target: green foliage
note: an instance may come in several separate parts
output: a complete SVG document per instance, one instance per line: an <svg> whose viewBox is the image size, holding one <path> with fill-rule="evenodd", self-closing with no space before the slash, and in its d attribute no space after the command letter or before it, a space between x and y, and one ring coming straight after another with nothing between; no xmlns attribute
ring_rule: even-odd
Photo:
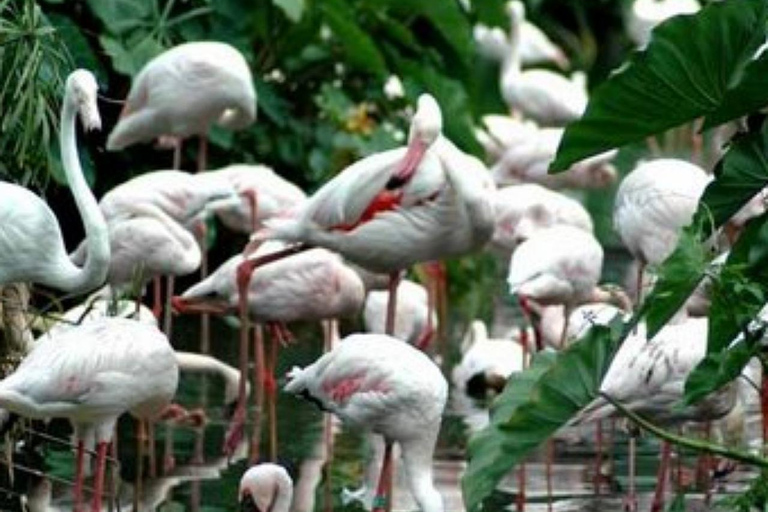
<svg viewBox="0 0 768 512"><path fill-rule="evenodd" d="M725 510L743 512L750 512L754 510L764 510L768 501L768 471L765 470L760 473L750 482L748 487L744 492L723 498L716 503L715 510Z"/></svg>
<svg viewBox="0 0 768 512"><path fill-rule="evenodd" d="M750 83L743 85L751 91L757 91L752 82L753 72L746 76L744 71L757 48L764 40L768 6L762 0L736 0L722 3L710 3L694 16L675 17L657 27L646 50L634 53L628 63L593 92L584 116L567 127L551 169L555 172L565 170L574 162L610 149L627 144L712 113L717 113L718 122L724 122L740 115L741 109L731 106L734 95L739 93L741 80L749 77ZM750 97L750 103L768 104L768 92L762 88L762 99L756 96Z"/></svg>
<svg viewBox="0 0 768 512"><path fill-rule="evenodd" d="M65 71L71 66L67 51L62 45L54 28L33 0L3 0L0 4L0 178L8 179L12 177L19 183L40 185L46 182L52 156L48 149L54 144L58 130L59 105L63 89Z"/></svg>
<svg viewBox="0 0 768 512"><path fill-rule="evenodd" d="M580 340L558 354L544 352L536 356L531 367L525 371L511 376L505 389L493 404L490 426L471 439L468 448L470 460L462 481L465 504L470 511L479 510L482 502L493 490L504 475L566 423L580 410L597 397L600 382L623 338L623 325L619 319L614 319L609 327L595 326Z"/></svg>

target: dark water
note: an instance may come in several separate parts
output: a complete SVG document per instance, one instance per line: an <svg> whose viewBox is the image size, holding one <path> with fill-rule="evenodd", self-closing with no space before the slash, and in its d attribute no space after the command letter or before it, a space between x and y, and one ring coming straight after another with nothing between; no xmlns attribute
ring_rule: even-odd
<svg viewBox="0 0 768 512"><path fill-rule="evenodd" d="M143 479L141 510L219 512L238 510L237 495L239 480L247 466L247 437L239 452L229 461L220 454L226 426L226 413L221 379L183 374L177 400L186 407L204 406L209 422L201 429L158 425L154 434L158 477ZM366 466L362 460L369 454L364 434L335 427L332 462L324 467L327 451L323 444L324 416L309 403L279 392L278 399L279 461L288 466L298 484L295 511L363 510L358 502L344 503L342 491L355 489L363 483ZM627 471L626 435L619 426L613 429L614 440L601 466L602 492L597 497L593 483L595 449L591 430L566 432L554 445L555 461L552 467L552 499L547 497L544 451L533 455L526 465L526 510L547 510L550 506L556 510L621 510ZM17 472L16 492L30 491L32 510L71 510L71 486L64 482L73 480L74 455L68 447L47 441L38 445L41 460L19 456L14 461L23 466L38 466L50 476L46 481L26 478L23 472ZM448 410L436 456L435 477L449 512L461 511L460 476L464 466L463 457L466 435L460 417ZM134 421L124 416L119 425L119 475L116 479L114 510L132 510L136 464ZM283 375L291 366L308 364L321 354L321 332L319 326L305 326L297 332L297 343L281 351L276 375ZM638 510L649 510L659 455L659 444L653 439L641 438L638 443L637 486L640 493ZM214 320L211 353L232 366L237 366L237 330L223 321ZM687 488L686 506L690 510L707 509L701 489L691 482L696 455L685 453L676 457L673 466ZM488 510L514 509L519 479L516 471L505 478L488 504ZM175 327L173 344L179 349L194 350L198 347L196 318L179 318ZM714 486L713 504L724 494L739 491L755 475L745 468L739 468ZM394 510L417 510L400 475L395 489ZM46 428L51 435L66 438L69 432L66 424L55 422ZM747 439L756 439L759 423L754 413L747 425ZM16 506L9 492L3 510L11 510ZM163 460L173 457L174 467L163 471ZM269 452L266 437L261 446L262 455ZM37 443L33 437L24 441L27 445ZM611 428L606 424L606 437L610 437ZM146 459L144 465L146 472L150 461Z"/></svg>

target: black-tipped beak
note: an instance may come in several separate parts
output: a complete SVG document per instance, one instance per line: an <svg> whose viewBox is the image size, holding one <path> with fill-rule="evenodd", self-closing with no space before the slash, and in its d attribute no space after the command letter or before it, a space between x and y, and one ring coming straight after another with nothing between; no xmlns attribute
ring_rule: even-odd
<svg viewBox="0 0 768 512"><path fill-rule="evenodd" d="M245 494L240 501L240 512L261 512L250 494Z"/></svg>

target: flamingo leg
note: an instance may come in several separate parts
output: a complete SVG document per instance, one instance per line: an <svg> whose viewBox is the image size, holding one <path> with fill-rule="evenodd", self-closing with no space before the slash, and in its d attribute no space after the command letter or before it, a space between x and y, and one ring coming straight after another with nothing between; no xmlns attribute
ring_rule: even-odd
<svg viewBox="0 0 768 512"><path fill-rule="evenodd" d="M84 457L84 441L80 438L77 443L76 460L76 467L74 491L74 512L81 512L83 504L83 483L84 475L83 471Z"/></svg>
<svg viewBox="0 0 768 512"><path fill-rule="evenodd" d="M595 439L596 450L593 482L594 491L596 495L601 495L601 471L602 461L603 439L603 423L601 419L596 422Z"/></svg>
<svg viewBox="0 0 768 512"><path fill-rule="evenodd" d="M637 499L635 483L635 470L636 448L636 438L634 434L631 434L629 440L629 445L628 468L629 472L628 479L628 493L624 500L624 510L628 512L635 512L637 509Z"/></svg>
<svg viewBox="0 0 768 512"><path fill-rule="evenodd" d="M97 448L97 467L94 479L94 491L91 512L100 512L101 506L104 483L106 458L106 454L110 443L102 441L99 441Z"/></svg>
<svg viewBox="0 0 768 512"><path fill-rule="evenodd" d="M264 345L263 329L261 324L254 325L253 344L253 348L255 361L253 374L254 390L254 407L250 455L250 461L253 465L258 461L260 452L261 430L261 419L264 406L264 382L265 378Z"/></svg>
<svg viewBox="0 0 768 512"><path fill-rule="evenodd" d="M246 392L246 380L248 361L248 341L250 328L247 307L247 290L243 290L242 286L239 286L239 309L241 325L240 336L240 344L239 363L240 377L238 389L238 402L234 413L225 436L224 449L224 453L231 456L242 438L245 424Z"/></svg>
<svg viewBox="0 0 768 512"><path fill-rule="evenodd" d="M518 468L518 492L516 498L516 510L519 512L523 512L525 508L525 501L526 497L525 495L526 473L525 463L521 463Z"/></svg>
<svg viewBox="0 0 768 512"><path fill-rule="evenodd" d="M639 308L643 299L643 278L645 266L645 262L640 262L637 273L636 290L636 299L635 306L636 310Z"/></svg>
<svg viewBox="0 0 768 512"><path fill-rule="evenodd" d="M167 287L165 305L164 303L163 331L170 341L172 338L172 309L171 300L174 294L175 282L175 276L169 275L166 279Z"/></svg>
<svg viewBox="0 0 768 512"><path fill-rule="evenodd" d="M392 451L393 443L389 440L385 440L385 450L376 493L374 499L372 512L384 512L391 509L391 505L390 501L391 497L392 475Z"/></svg>
<svg viewBox="0 0 768 512"><path fill-rule="evenodd" d="M155 449L155 426L153 422L146 420L147 429L147 433L149 452L148 454L149 458L149 477L153 479L157 477L157 465Z"/></svg>
<svg viewBox="0 0 768 512"><path fill-rule="evenodd" d="M285 343L284 336L284 326L277 324L272 326L272 334L270 342L264 385L268 398L269 420L270 450L270 460L277 461L277 449L278 443L277 430L276 391L275 371L278 347L278 344Z"/></svg>
<svg viewBox="0 0 768 512"><path fill-rule="evenodd" d="M165 431L163 452L163 475L169 474L175 466L174 447L173 441L174 431L174 427L170 422L165 424Z"/></svg>
<svg viewBox="0 0 768 512"><path fill-rule="evenodd" d="M152 312L155 318L159 321L161 317L162 311L162 298L160 276L153 277L153 301Z"/></svg>
<svg viewBox="0 0 768 512"><path fill-rule="evenodd" d="M210 353L210 313L202 313L200 317L200 349L201 353L206 354ZM200 235L201 257L200 272L201 280L206 278L208 274L207 236L207 228L204 221L200 223Z"/></svg>
<svg viewBox="0 0 768 512"><path fill-rule="evenodd" d="M665 488L668 475L669 463L671 451L671 444L667 441L663 441L662 446L661 459L657 476L656 490L651 507L651 512L662 512L664 505L664 500Z"/></svg>
<svg viewBox="0 0 768 512"><path fill-rule="evenodd" d="M559 350L563 350L567 345L568 331L571 309L568 305L564 305L564 322L559 343Z"/></svg>
<svg viewBox="0 0 768 512"><path fill-rule="evenodd" d="M204 172L207 168L208 144L208 140L207 135L199 135L199 143L197 169L197 173Z"/></svg>
<svg viewBox="0 0 768 512"><path fill-rule="evenodd" d="M393 337L395 328L395 320L397 304L397 290L401 277L401 271L396 271L391 273L390 272L390 277L388 289L389 293L387 307L387 314L385 328L385 333Z"/></svg>
<svg viewBox="0 0 768 512"><path fill-rule="evenodd" d="M428 281L427 284L427 298L428 302L427 307L428 312L426 325L416 342L416 346L420 351L425 351L436 335L433 323L433 318L437 313L437 296L439 292L439 284L430 270L427 270ZM431 263L424 265L429 266Z"/></svg>
<svg viewBox="0 0 768 512"><path fill-rule="evenodd" d="M533 312L530 306L529 301L526 297L520 296L519 299L519 303L522 311L528 322L532 326L534 333L534 338L536 350L539 351L543 350L543 342L540 330L536 322L533 321Z"/></svg>
<svg viewBox="0 0 768 512"><path fill-rule="evenodd" d="M133 505L133 510L139 510L142 492L142 484L144 464L144 444L146 440L145 420L137 420L138 426L137 443L136 476L134 488Z"/></svg>
<svg viewBox="0 0 768 512"><path fill-rule="evenodd" d="M172 169L177 170L181 168L182 149L182 145L183 141L180 137L176 139L174 146L173 165Z"/></svg>
<svg viewBox="0 0 768 512"><path fill-rule="evenodd" d="M548 512L552 512L552 495L553 491L552 478L552 467L554 455L554 443L551 438L547 440L546 448L545 463L546 486L547 490L547 508Z"/></svg>
<svg viewBox="0 0 768 512"><path fill-rule="evenodd" d="M325 464L323 468L324 476L323 510L326 512L331 512L333 507L332 479L331 464L333 457L334 438L333 425L333 415L327 412L323 414L323 429ZM325 354L329 352L334 348L335 338L335 334L337 331L337 319L332 319L322 323L323 328L324 340L323 350Z"/></svg>

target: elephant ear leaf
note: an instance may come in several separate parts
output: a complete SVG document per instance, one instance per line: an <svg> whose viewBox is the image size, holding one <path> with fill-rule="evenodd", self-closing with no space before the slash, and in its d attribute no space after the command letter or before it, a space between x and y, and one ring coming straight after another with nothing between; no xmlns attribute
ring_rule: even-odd
<svg viewBox="0 0 768 512"><path fill-rule="evenodd" d="M761 0L736 0L728 2L712 2L695 15L677 16L655 28L647 49L634 53L627 63L594 91L583 117L567 127L550 170L554 172L565 171L572 164L587 157L633 142L712 113L717 113L717 122L724 122L743 113L729 106L740 87L755 91L756 72L762 69L757 65L749 65L755 52L764 39L768 4Z"/></svg>
<svg viewBox="0 0 768 512"><path fill-rule="evenodd" d="M599 385L622 340L625 328L618 316L607 326L593 326L583 338L558 354L545 352L536 356L530 368L511 376L504 391L493 404L490 425L471 439L468 447L469 463L462 480L464 499L467 511L474 512L480 509L483 501L495 489L502 477L598 396Z"/></svg>

